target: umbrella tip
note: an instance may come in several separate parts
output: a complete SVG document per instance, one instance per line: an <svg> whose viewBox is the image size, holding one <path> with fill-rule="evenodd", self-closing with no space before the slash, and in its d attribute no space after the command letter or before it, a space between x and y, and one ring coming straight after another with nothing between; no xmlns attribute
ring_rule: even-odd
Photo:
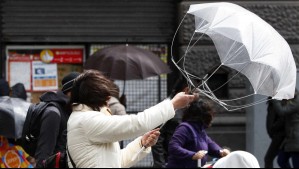
<svg viewBox="0 0 299 169"><path fill-rule="evenodd" d="M126 40L126 47L130 46L128 44L128 37Z"/></svg>

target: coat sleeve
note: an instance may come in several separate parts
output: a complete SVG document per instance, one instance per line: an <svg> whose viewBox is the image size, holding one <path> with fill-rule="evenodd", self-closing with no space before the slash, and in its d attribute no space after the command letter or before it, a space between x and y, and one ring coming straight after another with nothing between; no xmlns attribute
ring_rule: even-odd
<svg viewBox="0 0 299 169"><path fill-rule="evenodd" d="M159 104L148 109L143 112L139 113L136 115L112 116L96 116L93 118L89 118L84 121L83 127L87 134L88 138L91 142L98 143L108 143L120 141L138 137L151 130L157 127L168 120L174 117L175 113L173 106L170 100L165 100Z"/></svg>
<svg viewBox="0 0 299 169"><path fill-rule="evenodd" d="M208 150L208 154L211 156L216 157L220 157L220 153L221 147L212 140L211 138L207 136Z"/></svg>
<svg viewBox="0 0 299 169"><path fill-rule="evenodd" d="M133 166L138 162L144 158L151 152L151 148L150 147L144 150L139 154L138 154L142 148L141 142L141 138L143 137L139 137L127 145L127 147L121 150L121 168L129 168Z"/></svg>
<svg viewBox="0 0 299 169"><path fill-rule="evenodd" d="M178 159L192 159L192 157L198 152L188 150L184 148L184 147L188 142L190 138L192 139L193 138L189 136L191 136L194 134L185 126L179 126L176 130L169 144L169 154L176 157Z"/></svg>

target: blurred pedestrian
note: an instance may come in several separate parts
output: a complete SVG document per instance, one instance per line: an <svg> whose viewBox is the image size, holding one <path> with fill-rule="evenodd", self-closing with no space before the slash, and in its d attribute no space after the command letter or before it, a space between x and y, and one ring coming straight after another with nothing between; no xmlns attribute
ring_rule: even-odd
<svg viewBox="0 0 299 169"><path fill-rule="evenodd" d="M171 100L168 99L136 115L116 116L112 116L108 107L108 101L110 98L113 88L110 80L103 76L100 72L89 70L82 74L77 78L73 87L72 94L73 111L68 122L68 150L77 168L121 168L119 167L128 168L134 165L140 160L150 153L151 148L156 142L159 135L159 131L153 129L175 116L175 109L179 109L185 107L194 99L194 95L187 95L183 93L179 93ZM120 149L119 141L138 137L123 149ZM69 161L69 167L73 166ZM145 133L147 134L140 136Z"/></svg>
<svg viewBox="0 0 299 169"><path fill-rule="evenodd" d="M165 168L167 163L168 157L168 146L172 136L177 126L181 123L182 119L183 113L185 109L179 109L175 111L177 112L176 113L175 117L166 122L160 130L160 136L157 142L157 144L152 147L152 154L154 162L153 165L154 168ZM188 84L185 78L179 78L175 83L173 88L169 97L171 100L177 93L181 92L188 93L189 89Z"/></svg>
<svg viewBox="0 0 299 169"><path fill-rule="evenodd" d="M285 104L281 104L281 102L277 100L272 100L273 106L273 108L277 111L278 115L279 115L285 118L285 131L286 135L282 145L282 148L283 152L278 155L278 163L282 168L286 168L289 167L289 159L291 159L294 168L299 168L299 99L298 92L296 89L295 93L295 97L293 99L287 100Z"/></svg>
<svg viewBox="0 0 299 169"><path fill-rule="evenodd" d="M114 88L111 93L111 97L109 101L108 100L108 105L111 111L112 115L126 115L127 113L126 114L126 109L124 105L120 103L119 96L120 95L119 92L119 87L114 83L112 83L112 87Z"/></svg>
<svg viewBox="0 0 299 169"><path fill-rule="evenodd" d="M266 128L268 134L271 139L271 143L268 149L264 159L265 164L265 168L273 168L273 162L276 157L280 151L281 150L281 146L285 137L285 117L283 117L279 116L277 110L273 108L273 103L271 102L271 98L269 98L267 112Z"/></svg>
<svg viewBox="0 0 299 169"><path fill-rule="evenodd" d="M223 149L210 138L206 133L205 129L210 127L213 119L214 112L210 105L206 102L199 100L192 103L184 113L182 121L183 121L176 129L174 134L169 144L169 152L168 159L167 168L195 168L204 166L206 163L208 158L207 154L213 157L219 158L227 155L231 152L227 149Z"/></svg>
<svg viewBox="0 0 299 169"><path fill-rule="evenodd" d="M11 87L11 97L23 99L23 100L27 101L27 93L25 87L23 83L19 83L15 84L15 85Z"/></svg>
<svg viewBox="0 0 299 169"><path fill-rule="evenodd" d="M45 104L38 104L45 106L38 107L37 103L36 109L31 112L32 113L31 118L26 117L23 133L23 147L31 156L35 158L36 162L36 167L42 168L44 164L43 161L47 159L51 156L59 152L65 152L67 140L67 121L71 112L69 104L69 100L71 95L71 90L76 77L81 73L75 72L71 72L63 78L62 83L62 89L58 91L50 91L43 94L40 98L40 102ZM29 112L31 109L29 107Z"/></svg>

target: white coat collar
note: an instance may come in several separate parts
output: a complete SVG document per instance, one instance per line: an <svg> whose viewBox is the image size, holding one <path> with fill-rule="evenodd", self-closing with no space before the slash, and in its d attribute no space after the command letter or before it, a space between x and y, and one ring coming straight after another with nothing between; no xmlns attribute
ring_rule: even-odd
<svg viewBox="0 0 299 169"><path fill-rule="evenodd" d="M80 112L95 111L88 106L83 104L78 104L80 105L73 105L73 112ZM106 115L111 115L111 112L109 108L105 106L103 107L101 107L100 112Z"/></svg>

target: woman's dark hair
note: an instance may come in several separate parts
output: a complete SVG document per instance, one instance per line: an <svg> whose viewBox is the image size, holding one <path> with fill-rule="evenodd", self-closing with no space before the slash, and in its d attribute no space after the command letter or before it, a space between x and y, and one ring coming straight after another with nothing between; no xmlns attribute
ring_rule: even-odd
<svg viewBox="0 0 299 169"><path fill-rule="evenodd" d="M169 96L171 98L173 98L177 93L182 92L183 89L189 86L188 85L188 84L186 79L182 77L178 79L177 78L176 82L175 82L171 92Z"/></svg>
<svg viewBox="0 0 299 169"><path fill-rule="evenodd" d="M211 124L215 113L214 111L208 102L203 102L202 100L198 100L191 103L190 105L186 110L183 116L182 122L194 122L199 123L205 126L205 127L209 127Z"/></svg>
<svg viewBox="0 0 299 169"><path fill-rule="evenodd" d="M100 111L100 107L106 106L109 99L109 97L113 91L114 90L113 83L101 73L99 71L93 70L88 70L83 73L77 77L73 85L71 97L71 103L74 104L84 104L86 105L95 111Z"/></svg>

